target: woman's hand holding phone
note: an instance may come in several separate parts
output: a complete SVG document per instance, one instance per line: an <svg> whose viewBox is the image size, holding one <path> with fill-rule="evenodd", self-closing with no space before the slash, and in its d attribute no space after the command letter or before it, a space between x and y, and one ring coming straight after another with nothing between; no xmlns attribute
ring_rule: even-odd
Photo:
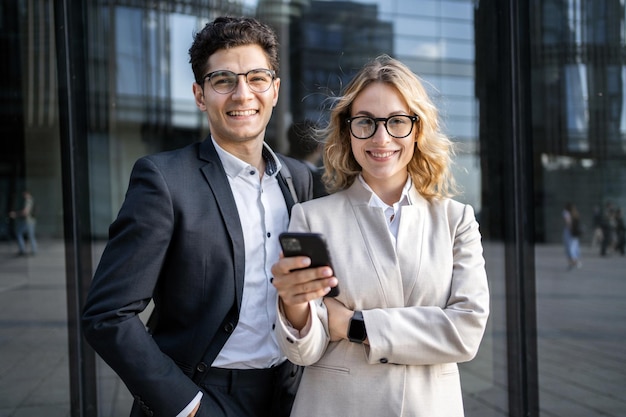
<svg viewBox="0 0 626 417"><path fill-rule="evenodd" d="M303 268L314 268L322 266L327 266L332 269L331 258L323 235L316 233L292 232L284 232L279 237L279 241L285 257L292 257L305 256L310 259L310 264ZM335 297L339 295L339 287L335 285L330 287L330 291L323 296L327 297Z"/></svg>
<svg viewBox="0 0 626 417"><path fill-rule="evenodd" d="M300 330L305 326L308 316L308 302L312 300L326 296L331 290L337 286L338 282L329 263L321 266L313 266L314 260L308 255L296 255L288 250L290 256L284 255L272 267L273 283L280 297L285 315L293 327Z"/></svg>

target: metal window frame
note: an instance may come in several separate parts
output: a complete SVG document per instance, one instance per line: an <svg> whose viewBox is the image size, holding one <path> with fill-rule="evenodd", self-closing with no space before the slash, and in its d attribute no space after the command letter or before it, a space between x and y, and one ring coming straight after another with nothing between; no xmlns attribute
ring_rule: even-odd
<svg viewBox="0 0 626 417"><path fill-rule="evenodd" d="M70 386L70 416L75 417L96 417L98 412L97 401L96 358L95 353L82 336L80 321L82 311L91 280L92 272L91 249L91 221L90 217L88 152L87 103L88 92L86 76L87 70L85 53L87 49L85 31L87 4L82 1L60 0L55 2L55 24L57 55L58 87L62 174L64 242L65 246L68 331Z"/></svg>
<svg viewBox="0 0 626 417"><path fill-rule="evenodd" d="M503 137L511 139L506 142L504 157L508 159L504 165L512 168L504 172L504 199L505 213L510 214L505 219L506 288L509 413L510 417L539 416L538 369L534 244L533 151L532 147L530 45L530 22L531 2L527 0L509 0L502 3L499 33L502 40L503 76L501 80L503 96L502 108L506 110Z"/></svg>

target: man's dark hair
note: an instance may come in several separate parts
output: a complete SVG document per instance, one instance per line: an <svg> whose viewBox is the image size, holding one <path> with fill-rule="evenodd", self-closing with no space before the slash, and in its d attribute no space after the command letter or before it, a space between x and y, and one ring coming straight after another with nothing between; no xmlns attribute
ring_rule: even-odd
<svg viewBox="0 0 626 417"><path fill-rule="evenodd" d="M247 17L218 17L213 21L206 24L204 28L195 35L193 43L189 50L190 61L196 82L201 83L202 77L206 74L209 57L219 50L248 45L258 45L264 50L269 62L270 68L278 74L279 70L278 45L278 39L273 29L253 18Z"/></svg>

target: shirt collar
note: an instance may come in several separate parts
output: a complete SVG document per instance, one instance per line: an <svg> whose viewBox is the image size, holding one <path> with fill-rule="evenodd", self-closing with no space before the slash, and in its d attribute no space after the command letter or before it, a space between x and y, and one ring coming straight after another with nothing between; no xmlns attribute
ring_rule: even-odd
<svg viewBox="0 0 626 417"><path fill-rule="evenodd" d="M211 139L213 143L227 175L232 178L236 177L243 171L249 171L252 166L244 161L231 154L218 145L211 135ZM262 157L265 163L265 175L272 176L278 173L282 165L280 161L276 155L267 144L268 143L263 142Z"/></svg>
<svg viewBox="0 0 626 417"><path fill-rule="evenodd" d="M370 200L368 204L371 207L380 207L384 209L391 207L381 200L380 198L371 188L366 182L362 176L362 174L359 174L358 179L366 189L372 193ZM412 186L412 180L410 175L409 175L405 184L402 191L400 198L393 206L395 208L406 205L411 205L412 203L409 191Z"/></svg>

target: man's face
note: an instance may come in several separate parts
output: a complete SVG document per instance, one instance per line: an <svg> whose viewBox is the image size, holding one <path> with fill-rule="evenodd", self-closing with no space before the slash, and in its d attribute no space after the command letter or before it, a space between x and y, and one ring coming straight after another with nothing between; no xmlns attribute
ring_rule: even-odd
<svg viewBox="0 0 626 417"><path fill-rule="evenodd" d="M238 76L236 85L233 91L225 94L219 93L213 89L207 78L202 86L195 83L193 89L197 106L202 111L207 113L210 131L216 142L223 148L228 151L253 142L263 142L265 130L278 99L280 80L275 79L267 91L259 93L251 90L244 76ZM217 51L209 57L207 74L219 70L227 70L237 74L244 73L254 69L270 69L268 60L262 48L257 45L247 45Z"/></svg>

